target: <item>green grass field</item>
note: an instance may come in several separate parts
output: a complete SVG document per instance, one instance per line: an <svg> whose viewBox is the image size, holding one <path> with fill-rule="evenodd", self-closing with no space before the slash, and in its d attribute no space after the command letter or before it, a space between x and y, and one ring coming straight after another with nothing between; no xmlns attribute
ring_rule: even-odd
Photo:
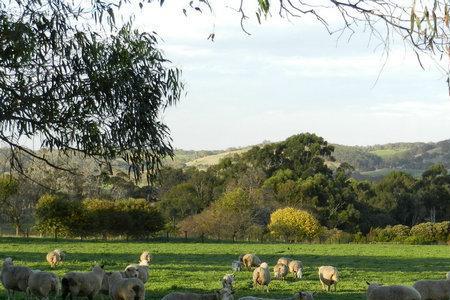
<svg viewBox="0 0 450 300"><path fill-rule="evenodd" d="M97 262L104 262L106 270L122 270L128 263L137 262L140 252L146 249L153 253L154 261L150 270L150 278L146 285L148 299L159 299L164 295L174 290L206 292L220 288L220 280L223 275L231 272L230 265L241 253L256 253L272 267L279 257L286 256L302 260L305 267L303 280L293 281L291 276L285 281L271 281L269 294L251 288L251 272L243 271L236 274L237 281L235 286L236 298L246 295L263 295L269 297L279 297L288 296L299 290L319 292L315 299L353 300L358 299L365 299L366 280L381 282L385 284L410 284L419 279L434 279L445 278L445 273L450 270L450 250L448 246L424 246L377 244L370 245L348 244L337 245L331 244L318 245L256 244L174 243L80 242L67 241L55 243L48 240L36 239L29 240L9 238L0 238L0 259L11 256L15 259L16 264L25 265L35 269L46 270L50 269L45 260L45 256L48 251L59 247L67 252L66 262L54 270L60 276L69 271L88 271ZM337 293L322 292L316 269L321 265L335 265L340 271L340 280ZM6 299L5 291L0 287L0 299Z"/></svg>

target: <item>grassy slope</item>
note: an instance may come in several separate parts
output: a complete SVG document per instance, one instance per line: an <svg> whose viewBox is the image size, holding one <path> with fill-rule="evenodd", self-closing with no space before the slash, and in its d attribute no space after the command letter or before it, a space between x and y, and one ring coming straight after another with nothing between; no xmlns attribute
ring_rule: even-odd
<svg viewBox="0 0 450 300"><path fill-rule="evenodd" d="M271 292L268 294L250 289L251 273L247 271L237 273L236 298L245 295L262 295L273 297L289 295L299 290L321 291L316 270L319 265L336 265L340 271L341 281L338 286L338 292L330 294L319 292L315 299L355 300L364 299L365 281L377 281L386 284L411 284L416 280L424 278L445 278L445 274L450 268L450 253L447 246L372 245L295 245L273 244L208 244L156 243L94 242L63 242L55 243L43 240L34 240L27 242L23 240L2 238L0 242L0 257L14 256L17 263L48 271L48 266L44 261L46 252L57 247L67 251L67 261L55 270L60 275L73 270L86 271L96 262L105 261L107 270L118 270L135 261L142 250L147 249L154 254L154 262L151 267L150 280L146 285L147 291L147 299L160 299L162 295L174 290L189 290L205 292L220 288L220 278L230 271L230 264L240 253L255 252L272 267L279 256L288 256L301 259L305 266L304 279L294 282L291 277L285 281L273 281L270 285ZM0 298L5 299L4 290L0 287Z"/></svg>

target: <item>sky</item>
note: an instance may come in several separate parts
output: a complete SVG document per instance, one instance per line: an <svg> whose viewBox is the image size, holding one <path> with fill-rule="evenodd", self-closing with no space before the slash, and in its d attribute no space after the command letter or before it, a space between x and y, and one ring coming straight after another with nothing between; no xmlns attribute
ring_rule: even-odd
<svg viewBox="0 0 450 300"><path fill-rule="evenodd" d="M174 65L182 69L187 94L177 105L166 110L162 118L170 127L174 147L185 149L222 149L256 144L266 140L280 141L291 135L303 132L312 132L323 137L329 142L350 145L368 145L395 142L435 142L450 138L450 99L445 76L431 59L424 59L425 70L421 69L413 52L400 41L393 41L387 60L382 50L366 31L357 32L349 41L345 35L339 39L337 35L330 36L320 24L309 19L296 20L292 22L274 15L261 25L251 20L245 25L251 36L241 30L239 15L226 5L227 1L217 1L213 13L189 11L187 17L181 12L186 1L167 1L161 9L158 5L149 5L136 15L135 25L146 31L156 31L162 39L160 46ZM215 41L206 40L211 31L215 33Z"/></svg>

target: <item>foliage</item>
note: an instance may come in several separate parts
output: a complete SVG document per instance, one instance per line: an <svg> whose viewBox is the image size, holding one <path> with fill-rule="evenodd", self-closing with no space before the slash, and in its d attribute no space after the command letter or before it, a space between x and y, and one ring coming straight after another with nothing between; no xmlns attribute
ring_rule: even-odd
<svg viewBox="0 0 450 300"><path fill-rule="evenodd" d="M184 85L179 81L180 71L169 67L169 62L157 47L158 39L154 33L140 32L133 28L131 19L116 27L115 16L123 1L89 1L81 3L51 0L38 0L0 2L0 140L8 144L14 152L12 163L21 172L21 163L18 152L25 153L56 167L43 156L21 145L22 138L37 136L41 137L41 146L52 150L57 149L66 153L79 152L108 162L117 157L123 158L130 166L130 170L138 179L142 174L152 176L161 164L161 157L173 155L169 139L167 126L160 120L160 112L179 100ZM78 22L85 18L93 18L95 22Z"/></svg>
<svg viewBox="0 0 450 300"><path fill-rule="evenodd" d="M302 241L306 239L312 239L318 235L320 231L320 225L316 218L306 211L302 210L298 210L291 207L288 207L279 209L272 213L270 217L270 223L268 227L271 233L272 234L277 237L283 237L287 241Z"/></svg>

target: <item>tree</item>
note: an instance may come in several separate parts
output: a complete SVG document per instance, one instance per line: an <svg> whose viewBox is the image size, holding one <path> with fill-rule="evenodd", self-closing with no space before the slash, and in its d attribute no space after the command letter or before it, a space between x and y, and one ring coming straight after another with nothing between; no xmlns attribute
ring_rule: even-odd
<svg viewBox="0 0 450 300"><path fill-rule="evenodd" d="M59 234L70 235L71 231L71 228L82 213L82 207L80 202L76 201L71 201L62 195L56 195L46 194L40 197L36 206L36 214L37 222L36 226L40 232L47 233L52 232L56 241Z"/></svg>
<svg viewBox="0 0 450 300"><path fill-rule="evenodd" d="M117 157L123 158L130 166L130 170L137 179L145 174L149 179L160 166L162 157L173 155L168 128L160 119L160 112L179 100L183 87L180 81L180 70L169 67L169 62L157 47L158 39L156 34L134 30L130 19L121 27L116 26L115 16L122 2L132 1L90 1L78 2L50 0L15 0L0 3L0 139L12 149L12 166L21 171L20 153L25 153L56 167L42 154L26 148L21 142L24 138L40 137L41 147L66 153L79 153L108 162ZM96 22L79 22L84 18L92 19Z"/></svg>
<svg viewBox="0 0 450 300"><path fill-rule="evenodd" d="M317 219L308 212L303 210L300 210L290 207L279 209L271 214L270 219L269 229L272 234L277 237L283 237L286 242L301 241L305 239L311 239L317 236L320 231L320 225Z"/></svg>

